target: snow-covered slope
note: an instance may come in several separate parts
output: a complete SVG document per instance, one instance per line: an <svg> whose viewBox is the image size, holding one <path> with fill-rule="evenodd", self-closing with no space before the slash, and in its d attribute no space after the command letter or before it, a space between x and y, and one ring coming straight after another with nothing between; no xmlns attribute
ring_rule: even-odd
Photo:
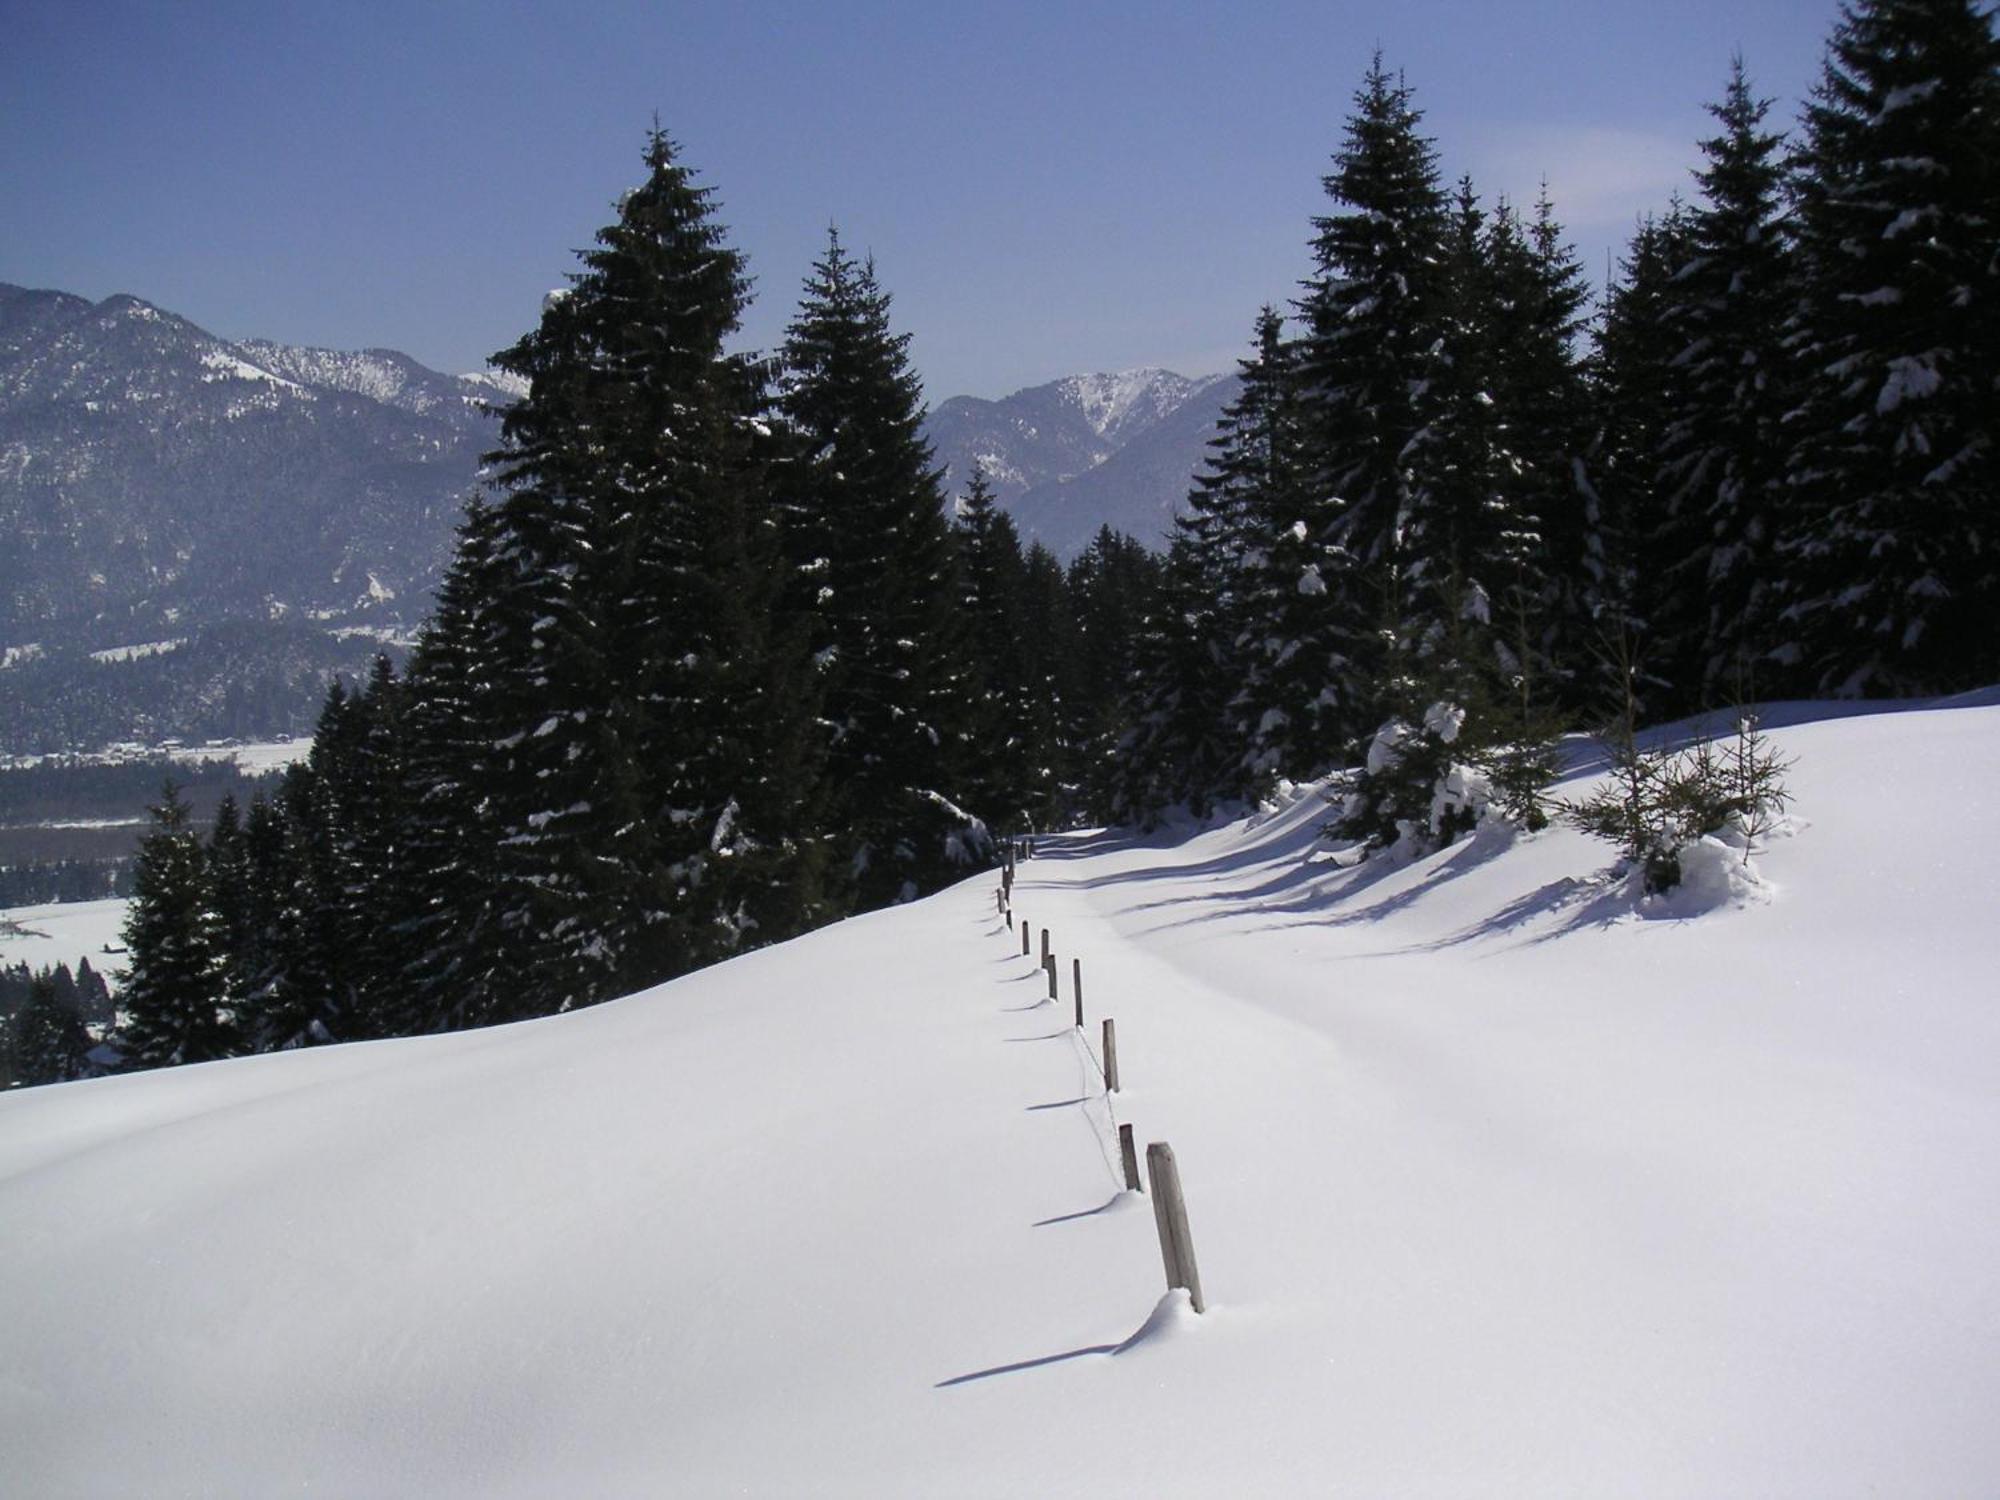
<svg viewBox="0 0 2000 1500"><path fill-rule="evenodd" d="M1565 830L1518 842L1484 837L1401 869L1320 860L1317 798L1173 843L1078 835L1021 868L1017 910L1052 933L1065 978L1059 1007L994 911L987 877L586 1013L480 1033L334 1048L0 1098L0 1491L23 1494L797 1495L1971 1495L1992 1490L2000 1448L2000 1011L1992 1002L2000 708L1967 707L1804 723L1782 731L1800 827L1762 856L1763 899L1639 909L1608 881L1605 850ZM1113 1115L1178 1153L1210 1312L1164 1298L1150 1207L1120 1190ZM1116 1016L1126 1089L1108 1102L1069 1011L1069 959L1082 958L1089 1017Z"/></svg>

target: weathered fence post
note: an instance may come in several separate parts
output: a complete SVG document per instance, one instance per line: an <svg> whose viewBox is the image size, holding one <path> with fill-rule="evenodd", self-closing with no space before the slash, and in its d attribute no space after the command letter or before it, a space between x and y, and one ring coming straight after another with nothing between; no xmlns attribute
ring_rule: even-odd
<svg viewBox="0 0 2000 1500"><path fill-rule="evenodd" d="M1050 932L1048 928L1042 927L1041 932L1040 956L1043 964L1047 966L1052 954Z"/></svg>
<svg viewBox="0 0 2000 1500"><path fill-rule="evenodd" d="M1053 1004L1058 999L1058 983L1056 962L1052 954L1045 962L1044 967L1047 979L1048 1001Z"/></svg>
<svg viewBox="0 0 2000 1500"><path fill-rule="evenodd" d="M1075 1008L1075 1026L1080 1029L1084 1025L1083 992L1080 958L1073 960L1073 989Z"/></svg>
<svg viewBox="0 0 2000 1500"><path fill-rule="evenodd" d="M1195 1313L1205 1312L1205 1305L1191 1239L1183 1194L1171 1145L1164 1142L1152 1142L1147 1149L1147 1165L1168 1287L1188 1290Z"/></svg>
<svg viewBox="0 0 2000 1500"><path fill-rule="evenodd" d="M1116 1043L1115 1021L1107 1016L1102 1023L1102 1041L1103 1069L1107 1093L1119 1092L1119 1076Z"/></svg>
<svg viewBox="0 0 2000 1500"><path fill-rule="evenodd" d="M1021 956L1028 956L1030 948L1030 925L1023 920L1020 927L1021 935Z"/></svg>
<svg viewBox="0 0 2000 1500"><path fill-rule="evenodd" d="M1119 1139L1121 1160L1127 1189L1143 1192L1139 1171L1132 1124L1119 1125Z"/></svg>

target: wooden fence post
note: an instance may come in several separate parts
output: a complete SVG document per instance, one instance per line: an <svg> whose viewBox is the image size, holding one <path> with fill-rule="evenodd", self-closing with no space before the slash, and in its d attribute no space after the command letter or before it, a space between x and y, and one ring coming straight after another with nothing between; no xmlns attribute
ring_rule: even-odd
<svg viewBox="0 0 2000 1500"><path fill-rule="evenodd" d="M1021 956L1028 956L1030 948L1030 925L1023 920L1021 924Z"/></svg>
<svg viewBox="0 0 2000 1500"><path fill-rule="evenodd" d="M1115 1021L1111 1018L1105 1018L1102 1023L1102 1048L1104 1077L1108 1094L1119 1092L1119 1075L1116 1042Z"/></svg>
<svg viewBox="0 0 2000 1500"><path fill-rule="evenodd" d="M1075 1006L1075 1026L1080 1029L1084 1025L1083 992L1080 958L1073 960L1073 990Z"/></svg>
<svg viewBox="0 0 2000 1500"><path fill-rule="evenodd" d="M1044 966L1048 963L1052 954L1050 932L1048 928L1044 927L1041 930L1040 958Z"/></svg>
<svg viewBox="0 0 2000 1500"><path fill-rule="evenodd" d="M1127 1190L1142 1191L1132 1124L1120 1124L1118 1129L1121 1159Z"/></svg>
<svg viewBox="0 0 2000 1500"><path fill-rule="evenodd" d="M1058 987L1056 963L1053 954L1044 961L1043 968L1047 979L1048 1001L1053 1004L1058 997Z"/></svg>
<svg viewBox="0 0 2000 1500"><path fill-rule="evenodd" d="M1154 1141L1147 1147L1147 1165L1168 1287L1188 1290L1195 1313L1204 1313L1205 1307L1176 1163L1170 1144Z"/></svg>

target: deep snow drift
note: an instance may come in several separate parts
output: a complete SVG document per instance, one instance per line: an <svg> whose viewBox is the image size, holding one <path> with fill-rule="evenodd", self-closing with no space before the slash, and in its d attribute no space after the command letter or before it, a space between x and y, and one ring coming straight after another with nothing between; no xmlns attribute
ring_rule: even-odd
<svg viewBox="0 0 2000 1500"><path fill-rule="evenodd" d="M1488 834L1407 867L1336 868L1312 836L1326 808L1308 792L1270 816L1169 843L1078 835L1021 868L1017 911L1052 932L1064 979L1059 1007L994 911L990 876L583 1014L471 1034L282 1055L0 1097L0 1490L13 1494L755 1494L1954 1495L1992 1492L2000 1465L2000 1010L1995 1003L2000 708L1965 707L1804 723L1784 730L1798 827L1758 859L1759 886L1711 861L1709 893L1640 909L1608 880L1609 851L1567 830L1518 841ZM1121 1191L1112 1111L1178 1153L1210 1312L1165 1299L1150 1207ZM1108 1104L1070 1017L1069 959L1083 959L1088 1017L1117 1017L1125 1090Z"/></svg>

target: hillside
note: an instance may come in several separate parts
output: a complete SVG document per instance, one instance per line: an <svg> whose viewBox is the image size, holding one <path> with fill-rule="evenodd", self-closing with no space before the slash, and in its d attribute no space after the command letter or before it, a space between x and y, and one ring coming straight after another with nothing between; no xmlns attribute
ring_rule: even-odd
<svg viewBox="0 0 2000 1500"><path fill-rule="evenodd" d="M0 1392L0 1488L20 1494L762 1494L1947 1495L1984 1491L2000 1456L2000 1018L1993 1009L1997 706L1802 721L1781 731L1798 817L1743 879L1644 907L1609 880L1606 850L1563 829L1523 841L1485 835L1414 864L1341 867L1314 841L1324 804L1307 788L1259 819L1165 839L1062 837L1020 872L1018 910L1052 932L1064 979L1059 1008L994 912L990 877L578 1014L474 1033L280 1055L0 1097L0 1318L10 1353ZM1164 1291L1150 1208L1120 1189L1112 1117L1177 1149L1210 1310L1199 1318ZM1069 1015L1069 960L1082 958L1089 1017L1116 1016L1125 1089L1109 1103Z"/></svg>
<svg viewBox="0 0 2000 1500"><path fill-rule="evenodd" d="M225 339L131 295L99 301L0 284L0 537L0 752L16 754L99 748L115 740L261 736L306 730L333 675L363 676L374 651L408 642L423 619L482 454L498 437L491 407L509 398L498 376L442 376L393 351L340 352Z"/></svg>

